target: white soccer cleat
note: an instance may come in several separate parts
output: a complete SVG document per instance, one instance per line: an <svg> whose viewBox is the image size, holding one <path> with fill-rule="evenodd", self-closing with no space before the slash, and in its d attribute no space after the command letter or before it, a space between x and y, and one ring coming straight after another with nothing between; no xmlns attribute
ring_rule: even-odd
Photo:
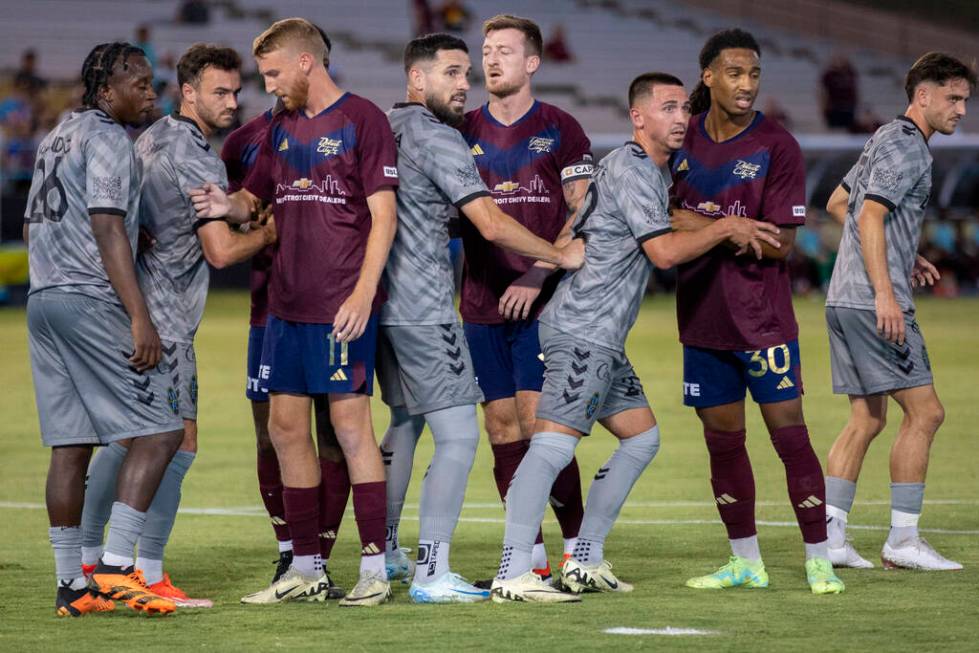
<svg viewBox="0 0 979 653"><path fill-rule="evenodd" d="M561 581L566 588L575 593L590 592L633 592L634 586L618 579L612 571L612 564L605 559L597 565L592 566L586 565L570 557L563 563L561 571Z"/></svg>
<svg viewBox="0 0 979 653"><path fill-rule="evenodd" d="M392 591L389 583L384 575L369 573L362 576L350 592L337 604L344 607L370 607L379 605L386 602L392 598Z"/></svg>
<svg viewBox="0 0 979 653"><path fill-rule="evenodd" d="M414 603L473 603L488 600L490 596L490 591L476 587L454 572L447 572L432 582L424 584L413 582L409 590L409 596Z"/></svg>
<svg viewBox="0 0 979 653"><path fill-rule="evenodd" d="M330 582L325 573L320 576L313 578L306 577L293 567L290 567L288 571L278 580L265 589L242 598L240 603L252 605L266 605L282 603L288 601L297 601L318 602L325 601L328 597L330 589Z"/></svg>
<svg viewBox="0 0 979 653"><path fill-rule="evenodd" d="M491 595L493 602L502 603L509 601L520 602L561 603L581 602L581 597L577 594L563 591L542 580L539 575L532 572L528 572L518 577L507 580L495 578L492 584Z"/></svg>
<svg viewBox="0 0 979 653"><path fill-rule="evenodd" d="M828 547L828 558L834 567L841 568L854 568L867 569L875 567L873 563L859 555L849 540L845 540L843 547Z"/></svg>
<svg viewBox="0 0 979 653"><path fill-rule="evenodd" d="M903 568L934 571L949 570L960 570L964 567L960 563L946 559L930 546L924 538L918 537L902 541L900 546L894 547L885 541L881 554L881 560L885 569Z"/></svg>
<svg viewBox="0 0 979 653"><path fill-rule="evenodd" d="M410 582L414 575L415 563L405 554L410 549L403 548L399 548L394 551L385 553L385 569L388 582L398 580L404 583Z"/></svg>

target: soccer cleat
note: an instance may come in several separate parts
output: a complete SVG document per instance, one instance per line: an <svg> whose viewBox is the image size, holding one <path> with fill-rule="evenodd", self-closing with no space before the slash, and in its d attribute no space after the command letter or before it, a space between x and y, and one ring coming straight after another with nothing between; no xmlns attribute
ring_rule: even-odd
<svg viewBox="0 0 979 653"><path fill-rule="evenodd" d="M612 571L612 564L605 559L597 565L589 566L569 557L563 564L561 570L561 582L565 588L574 593L591 592L633 592L634 586L618 579Z"/></svg>
<svg viewBox="0 0 979 653"><path fill-rule="evenodd" d="M812 558L806 561L805 566L807 577L812 593L817 595L828 594L838 594L843 592L845 588L843 581L837 577L833 570L832 564L828 559L822 558Z"/></svg>
<svg viewBox="0 0 979 653"><path fill-rule="evenodd" d="M92 573L89 583L90 589L97 592L105 599L113 599L124 603L133 610L140 611L150 614L168 614L176 611L176 605L169 599L159 596L148 589L141 573L131 566L127 568L111 566L100 562Z"/></svg>
<svg viewBox="0 0 979 653"><path fill-rule="evenodd" d="M415 564L405 553L410 550L402 547L390 552L385 552L385 566L387 581L393 581L398 580L404 583L410 582L414 574Z"/></svg>
<svg viewBox="0 0 979 653"><path fill-rule="evenodd" d="M497 603L503 603L508 601L519 602L562 603L580 602L582 598L577 594L563 591L544 581L540 576L533 572L528 572L518 577L506 580L497 578L493 581L491 593L492 600Z"/></svg>
<svg viewBox="0 0 979 653"><path fill-rule="evenodd" d="M768 588L769 580L768 575L761 560L753 562L741 557L732 555L727 563L711 574L692 578L686 581L686 586L698 589L718 589L735 587L756 588Z"/></svg>
<svg viewBox="0 0 979 653"><path fill-rule="evenodd" d="M306 577L293 567L290 567L282 577L265 589L242 598L241 603L251 605L266 605L282 603L288 601L322 602L328 598L330 587L330 581L325 573L315 578Z"/></svg>
<svg viewBox="0 0 979 653"><path fill-rule="evenodd" d="M881 553L881 560L885 569L903 568L934 571L949 570L960 570L964 567L960 563L946 559L930 546L924 538L918 537L902 541L898 547L893 546L886 540Z"/></svg>
<svg viewBox="0 0 979 653"><path fill-rule="evenodd" d="M552 582L552 572L551 567L549 561L546 561L545 567L536 569L532 569L532 573L537 575L545 582Z"/></svg>
<svg viewBox="0 0 979 653"><path fill-rule="evenodd" d="M113 611L115 607L114 602L103 597L88 587L76 590L62 584L57 590L56 601L56 614L60 617L76 617L92 613Z"/></svg>
<svg viewBox="0 0 979 653"><path fill-rule="evenodd" d="M447 572L434 581L424 584L413 582L409 590L409 598L416 603L470 603L484 601L490 599L490 591L478 588L473 585L457 574L452 572Z"/></svg>
<svg viewBox="0 0 979 653"><path fill-rule="evenodd" d="M357 607L361 606L368 607L379 605L386 602L392 598L392 593L390 584L384 575L369 573L361 576L358 582L348 594L337 603L344 607Z"/></svg>
<svg viewBox="0 0 979 653"><path fill-rule="evenodd" d="M275 562L276 568L271 584L275 584L286 573L292 564L293 556L293 551L290 550L280 552L279 557Z"/></svg>
<svg viewBox="0 0 979 653"><path fill-rule="evenodd" d="M163 580L148 586L148 589L159 596L171 600L177 607L196 608L209 608L213 607L213 601L206 599L197 599L191 598L182 590L172 584L170 577L168 573L164 573Z"/></svg>
<svg viewBox="0 0 979 653"><path fill-rule="evenodd" d="M828 557L834 567L847 568L858 568L865 569L874 567L873 563L859 555L849 540L845 540L843 547L828 547Z"/></svg>

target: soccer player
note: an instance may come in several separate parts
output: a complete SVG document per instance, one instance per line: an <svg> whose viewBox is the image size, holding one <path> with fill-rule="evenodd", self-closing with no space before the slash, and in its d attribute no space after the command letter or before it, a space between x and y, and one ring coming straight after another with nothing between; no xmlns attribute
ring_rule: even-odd
<svg viewBox="0 0 979 653"><path fill-rule="evenodd" d="M721 218L703 230L675 233L670 229L668 157L682 145L689 118L688 98L680 80L669 74L653 72L638 76L628 88L633 140L614 150L599 163L574 227L575 236L585 238L585 262L581 269L564 277L540 318L545 374L533 439L516 472L506 500L506 531L499 572L492 586L493 601L577 602L584 590L629 592L633 587L617 579L604 557L604 542L630 490L660 448L660 431L640 382L625 352L625 339L637 317L652 267L668 268L698 256L730 237L742 246L760 249L760 241L778 242L771 235L776 227L737 217ZM562 581L572 592L560 591L531 571L532 547L554 478L570 461L581 438L589 434L596 420L619 439L619 445L590 488L581 529L572 557L562 565Z"/></svg>
<svg viewBox="0 0 979 653"><path fill-rule="evenodd" d="M583 251L580 241L562 251L532 233L497 208L479 174L468 145L456 128L462 123L471 65L466 42L447 34L432 34L412 40L405 49L404 62L407 79L407 102L396 105L387 115L397 143L400 181L398 192L398 227L383 279L389 298L381 309L378 372L384 399L391 409L393 422L420 415L430 427L435 444L435 453L424 479L420 504L420 530L417 563L409 595L417 603L471 602L489 599L489 591L476 588L449 569L449 550L479 438L476 403L483 399L474 375L469 350L453 306L454 280L448 245L448 223L457 211L475 225L484 239L512 251L570 269L580 266Z"/></svg>
<svg viewBox="0 0 979 653"><path fill-rule="evenodd" d="M384 114L368 101L338 88L323 65L326 45L315 26L299 18L278 21L254 40L253 53L268 90L282 99L285 110L273 117L243 189L229 196L213 183L192 192L199 217L246 218L260 202L273 203L279 240L271 274L269 312L262 359L268 373L269 431L281 468L284 507L295 554L290 569L264 592L278 599L323 600L328 590L318 542L320 469L310 433L311 396L329 394L330 418L347 461L362 549L360 580L339 605L370 606L385 602L391 595L384 564L385 512L384 472L371 424L369 397L372 393L377 311L384 297L377 289L395 230L396 146Z"/></svg>
<svg viewBox="0 0 979 653"><path fill-rule="evenodd" d="M779 226L778 246L764 246L761 259L739 256L742 249L733 243L715 248L678 268L677 315L684 356L684 404L694 407L702 423L710 459L711 481L720 516L726 527L733 555L717 572L687 581L687 586L696 588L767 587L768 579L760 553L755 522L755 484L745 442L745 390L757 401L774 447L785 468L788 492L805 544L807 579L813 594L838 593L844 589L827 558L824 482L820 463L811 445L802 410L802 385L797 326L792 307L790 281L785 258L792 248L796 227L805 221L805 169L799 145L785 129L753 109L761 74L759 46L750 33L731 28L709 37L700 53L701 81L691 97L693 115L682 149L671 159L675 198L674 227L685 231L706 228L725 216L748 217Z"/></svg>
<svg viewBox="0 0 979 653"><path fill-rule="evenodd" d="M537 236L553 242L582 201L592 170L590 143L577 121L564 111L533 98L531 80L541 64L542 39L539 27L531 19L501 14L486 21L483 27L482 63L489 103L468 113L462 129L482 177L497 204ZM484 419L494 458L494 478L503 501L515 471L528 448L543 380L537 317L553 293L558 278L552 266L503 249L487 241L472 222L462 222L465 260L460 307L476 373L484 398ZM557 478L549 496L563 535L565 557L571 555L582 519L581 479L576 459ZM551 573L541 534L537 537L533 566L546 576Z"/></svg>
<svg viewBox="0 0 979 653"><path fill-rule="evenodd" d="M140 173L133 146L123 126L144 124L153 107L152 70L142 51L126 42L97 45L88 55L81 70L84 86L83 108L70 113L40 144L25 216L24 238L28 242L31 285L27 309L31 365L43 444L53 449L45 491L58 584L55 612L62 617L114 609L113 597L134 609L152 613L174 612L174 603L149 591L133 564L133 550L147 520L147 510L184 433L178 410L166 398L175 390L160 363L160 341L137 281L134 259L137 238ZM133 442L122 463L105 551L87 583L81 568L81 516L85 493L85 473L95 445L105 445L131 437Z"/></svg>
<svg viewBox="0 0 979 653"><path fill-rule="evenodd" d="M278 459L268 433L269 402L268 391L262 378L261 357L268 314L268 296L274 246L269 246L251 258L250 285L251 301L247 355L247 373L246 396L250 403L256 438L257 470L260 495L269 515L279 552L272 583L276 582L289 568L293 556L291 536L285 518L282 495L283 489ZM328 563L350 493L349 473L330 421L328 400L321 395L313 398L319 462L321 468L320 503L320 552L328 585L327 599L342 598L344 590L334 584L329 574ZM274 114L283 109L279 99L273 108L260 114L230 134L223 145L221 155L228 172L229 191L238 192L253 165L267 128ZM325 44L324 67L329 68L330 40L323 30L318 28Z"/></svg>
<svg viewBox="0 0 979 653"><path fill-rule="evenodd" d="M952 134L966 112L966 103L976 84L976 72L950 55L932 52L921 57L907 73L905 87L909 104L904 114L877 130L828 202L827 210L846 224L825 303L830 342L833 392L849 395L850 418L829 452L826 482L830 557L835 566L872 567L846 539L846 521L854 500L858 476L869 444L884 428L889 395L900 407L904 416L890 455L891 495L891 529L880 556L884 566L932 570L958 570L963 566L942 556L918 534L930 448L945 412L935 390L924 339L915 317L912 286L935 283L939 272L916 252L932 184L929 139L935 133Z"/></svg>
<svg viewBox="0 0 979 653"><path fill-rule="evenodd" d="M225 167L206 139L234 121L240 87L240 56L232 49L200 44L192 46L177 62L177 76L182 95L178 112L160 119L141 135L135 145L143 173L139 209L140 227L154 244L137 255L137 273L150 315L161 337L163 355L159 368L170 375L173 390L166 399L178 408L184 427L183 442L174 456L150 506L135 565L152 591L182 607L211 607L211 600L189 598L163 570L163 554L179 508L182 481L196 457L198 380L194 339L203 313L209 282L208 261L218 269L245 260L275 240L274 225L261 226L243 234L232 230L221 220L198 220L187 192L207 182L227 186ZM130 442L120 440L100 450L90 466L83 518L83 564L93 564L101 553L102 535L115 495L116 478Z"/></svg>

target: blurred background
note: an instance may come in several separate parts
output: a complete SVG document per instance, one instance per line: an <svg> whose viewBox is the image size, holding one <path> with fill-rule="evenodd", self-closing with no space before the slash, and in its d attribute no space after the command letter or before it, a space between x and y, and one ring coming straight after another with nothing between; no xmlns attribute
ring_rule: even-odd
<svg viewBox="0 0 979 653"><path fill-rule="evenodd" d="M404 98L403 47L413 35L446 30L467 40L474 64L470 109L485 101L479 57L482 21L498 13L518 13L538 22L545 38L544 63L535 77L535 96L571 112L586 129L598 158L627 139L630 132L625 96L628 84L638 73L660 69L679 75L691 89L698 79L697 55L704 41L716 30L737 25L754 33L762 47L763 85L755 107L784 124L798 138L807 159L808 223L799 233L791 262L796 293L818 293L827 286L841 230L823 211L827 197L856 159L870 133L907 107L902 75L923 52L941 49L973 63L979 51L979 3L970 0L912 1L714 0L389 0L31 0L0 0L0 303L21 303L26 292L27 264L20 231L38 143L66 112L80 104L79 70L84 57L96 43L124 39L144 48L154 68L160 115L173 111L178 101L175 64L185 48L200 40L232 46L243 55L245 78L239 120L243 122L272 105L257 76L250 52L252 39L276 19L299 15L321 25L332 38L331 72L343 88L366 97L385 109ZM943 280L932 292L945 297L979 294L979 117L971 113L953 137L933 136L934 185L920 250L941 269ZM216 286L247 286L246 265L212 275ZM672 290L672 275L657 273L650 290Z"/></svg>

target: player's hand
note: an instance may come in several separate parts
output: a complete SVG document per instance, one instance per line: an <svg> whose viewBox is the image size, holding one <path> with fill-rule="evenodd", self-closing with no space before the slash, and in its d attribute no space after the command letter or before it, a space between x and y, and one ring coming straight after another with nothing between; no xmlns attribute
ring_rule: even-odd
<svg viewBox="0 0 979 653"><path fill-rule="evenodd" d="M264 223L260 223L265 235L266 245L274 244L277 240L277 231L274 218L270 213Z"/></svg>
<svg viewBox="0 0 979 653"><path fill-rule="evenodd" d="M231 204L227 194L218 185L211 183L206 183L203 187L192 189L189 194L198 218L223 218L230 212Z"/></svg>
<svg viewBox="0 0 979 653"><path fill-rule="evenodd" d="M780 232L777 226L770 223L737 216L728 216L721 219L732 231L728 239L738 247L736 255L741 255L751 250L759 261L763 255L762 245L766 243L775 248L779 248L781 244L775 236Z"/></svg>
<svg viewBox="0 0 979 653"><path fill-rule="evenodd" d="M161 344L159 336L151 320L147 317L132 319L131 330L134 350L128 361L139 372L154 368L159 362L161 355Z"/></svg>
<svg viewBox="0 0 979 653"><path fill-rule="evenodd" d="M575 238L566 245L559 249L561 256L561 260L558 266L566 270L577 270L584 264L585 248L585 241L581 238Z"/></svg>
<svg viewBox="0 0 979 653"><path fill-rule="evenodd" d="M373 300L373 293L358 292L356 289L343 303L338 310L334 319L333 335L337 342L350 342L360 337L364 332L369 319Z"/></svg>
<svg viewBox="0 0 979 653"><path fill-rule="evenodd" d="M905 334L905 325L904 316L892 293L886 294L880 292L875 299L875 306L877 321L877 332L885 339L900 346L904 344Z"/></svg>
<svg viewBox="0 0 979 653"><path fill-rule="evenodd" d="M935 266L919 254L916 258L912 272L911 279L912 287L918 287L933 286L941 277L939 272Z"/></svg>
<svg viewBox="0 0 979 653"><path fill-rule="evenodd" d="M499 314L506 320L520 320L525 319L529 316L532 305L540 294L543 283L549 274L549 271L533 265L529 270L511 284L504 293L499 302Z"/></svg>
<svg viewBox="0 0 979 653"><path fill-rule="evenodd" d="M141 254L153 248L157 242L150 232L143 228L140 228L138 233L137 248L137 254Z"/></svg>

